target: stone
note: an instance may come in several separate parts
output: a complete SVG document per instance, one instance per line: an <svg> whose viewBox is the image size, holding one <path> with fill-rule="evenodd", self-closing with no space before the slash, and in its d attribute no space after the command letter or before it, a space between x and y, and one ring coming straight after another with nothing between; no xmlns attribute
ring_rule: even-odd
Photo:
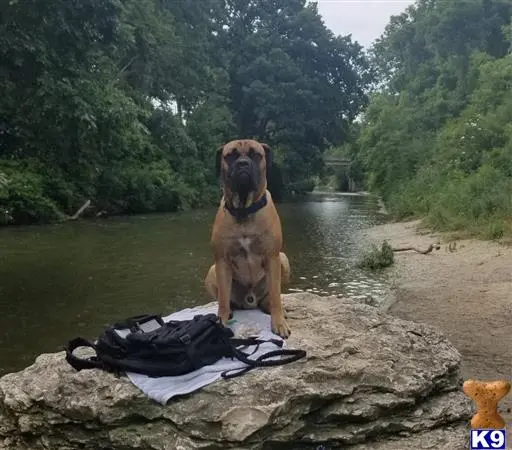
<svg viewBox="0 0 512 450"><path fill-rule="evenodd" d="M449 448L454 450L467 448L468 422L472 414L471 402L462 391L462 381L459 371L461 355L438 330L426 325L398 319L369 306L346 298L322 297L308 293L283 295L292 334L288 341L289 347L306 349L308 357L288 365L254 370L239 378L218 381L192 394L171 400L165 407L151 401L126 379L96 369L77 372L65 361L63 352L39 355L34 364L19 372L5 375L0 380L0 449L25 450L123 449L166 450L222 449L259 450L313 449L328 450L338 448L393 450L416 448Z"/></svg>

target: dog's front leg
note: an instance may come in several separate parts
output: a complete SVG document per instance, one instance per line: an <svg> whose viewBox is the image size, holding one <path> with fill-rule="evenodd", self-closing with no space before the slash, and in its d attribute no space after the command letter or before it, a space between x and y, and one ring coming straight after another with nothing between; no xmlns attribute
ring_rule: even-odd
<svg viewBox="0 0 512 450"><path fill-rule="evenodd" d="M271 255L268 262L269 292L269 308L271 317L272 331L276 334L285 339L288 338L291 332L289 326L288 326L284 316L284 312L281 299L281 262L279 253Z"/></svg>
<svg viewBox="0 0 512 450"><path fill-rule="evenodd" d="M224 325L226 325L229 319L230 313L230 302L232 286L232 271L227 261L223 259L219 259L215 261L218 292L218 315Z"/></svg>

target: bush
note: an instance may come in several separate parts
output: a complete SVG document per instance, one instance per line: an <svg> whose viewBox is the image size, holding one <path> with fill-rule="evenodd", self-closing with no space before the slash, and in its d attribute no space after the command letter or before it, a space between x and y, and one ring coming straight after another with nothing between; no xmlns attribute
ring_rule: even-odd
<svg viewBox="0 0 512 450"><path fill-rule="evenodd" d="M45 191L44 178L41 174L19 164L8 164L0 162L0 170L3 174L3 181L0 190L0 220L4 223L14 222L15 223L28 223L43 222L62 218L62 214L56 204L46 195Z"/></svg>
<svg viewBox="0 0 512 450"><path fill-rule="evenodd" d="M394 262L394 253L392 248L387 241L384 241L380 249L376 245L372 245L371 250L365 254L363 256L359 262L358 265L359 268L372 270L379 270L391 266Z"/></svg>
<svg viewBox="0 0 512 450"><path fill-rule="evenodd" d="M493 238L502 238L505 229L504 224L506 218L512 216L512 179L505 176L500 170L484 164L475 173L463 176L453 177L445 182L437 196L437 201L432 203L431 208L427 216L428 222L435 227L454 231L462 229L467 229L483 236Z"/></svg>
<svg viewBox="0 0 512 450"><path fill-rule="evenodd" d="M174 172L167 161L161 160L142 166L133 165L125 163L115 166L109 170L104 172L100 180L97 194L102 208L116 212L136 213L174 211L181 209L187 209L194 200L194 189L186 185L178 174Z"/></svg>
<svg viewBox="0 0 512 450"><path fill-rule="evenodd" d="M307 178L309 179L288 184L286 188L287 193L289 194L293 192L299 195L305 194L313 191L315 187L316 183L314 178Z"/></svg>

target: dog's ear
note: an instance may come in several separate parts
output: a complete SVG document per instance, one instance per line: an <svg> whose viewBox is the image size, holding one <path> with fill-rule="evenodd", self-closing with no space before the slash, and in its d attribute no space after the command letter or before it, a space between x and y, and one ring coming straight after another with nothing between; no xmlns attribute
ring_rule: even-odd
<svg viewBox="0 0 512 450"><path fill-rule="evenodd" d="M216 176L219 177L220 175L222 158L222 154L224 146L222 145L217 149L216 156Z"/></svg>
<svg viewBox="0 0 512 450"><path fill-rule="evenodd" d="M270 146L266 144L262 143L261 145L265 151L266 167L266 176L267 182L269 182L271 173L272 163L272 154Z"/></svg>

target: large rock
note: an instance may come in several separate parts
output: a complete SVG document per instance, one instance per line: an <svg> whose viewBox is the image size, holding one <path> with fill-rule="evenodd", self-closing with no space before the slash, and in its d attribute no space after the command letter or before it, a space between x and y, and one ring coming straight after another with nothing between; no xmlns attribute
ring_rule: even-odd
<svg viewBox="0 0 512 450"><path fill-rule="evenodd" d="M393 450L416 448L447 448L454 450L467 448L467 422L471 414L471 403L462 392L459 372L460 354L437 330L428 326L397 319L380 312L375 308L346 299L321 297L311 294L285 295L285 303L292 330L289 346L307 350L308 356L303 360L281 367L256 370L234 380L221 380L193 394L170 402L165 408L149 400L127 380L98 370L74 371L65 361L62 353L40 355L33 365L20 372L6 375L0 379L0 449L46 449L166 449L173 450L204 449L327 449L340 448Z"/></svg>

